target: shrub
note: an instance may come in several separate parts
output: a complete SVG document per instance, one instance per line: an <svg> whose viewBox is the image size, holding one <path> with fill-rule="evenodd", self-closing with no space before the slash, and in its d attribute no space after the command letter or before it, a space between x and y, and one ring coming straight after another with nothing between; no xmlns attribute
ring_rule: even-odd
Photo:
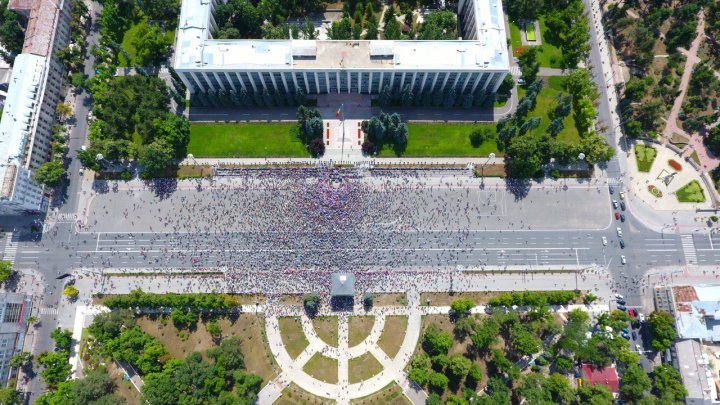
<svg viewBox="0 0 720 405"><path fill-rule="evenodd" d="M669 159L668 161L669 167L670 165L673 169L677 171L681 171L682 170L682 166L678 162L673 159Z"/></svg>
<svg viewBox="0 0 720 405"><path fill-rule="evenodd" d="M710 220L713 222L718 222L718 220L719 220L717 216L714 215L710 217Z"/></svg>

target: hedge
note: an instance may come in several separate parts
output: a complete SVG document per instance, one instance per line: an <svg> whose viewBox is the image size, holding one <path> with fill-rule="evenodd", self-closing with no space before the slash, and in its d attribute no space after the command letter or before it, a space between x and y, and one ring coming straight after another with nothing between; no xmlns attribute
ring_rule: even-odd
<svg viewBox="0 0 720 405"><path fill-rule="evenodd" d="M525 291L516 291L514 292L506 292L492 298L488 302L488 306L503 306L507 307L514 306L532 306L534 307L548 305L567 305L581 295L578 291L553 291L547 292Z"/></svg>

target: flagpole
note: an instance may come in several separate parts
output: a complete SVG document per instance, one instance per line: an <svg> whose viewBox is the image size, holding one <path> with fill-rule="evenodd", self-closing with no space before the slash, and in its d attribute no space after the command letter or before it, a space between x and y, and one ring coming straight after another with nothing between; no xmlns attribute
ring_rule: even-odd
<svg viewBox="0 0 720 405"><path fill-rule="evenodd" d="M340 112L341 110L341 116L342 134L341 155L341 162L342 164L344 153L344 145L345 137L344 116L344 102L343 104L342 102Z"/></svg>

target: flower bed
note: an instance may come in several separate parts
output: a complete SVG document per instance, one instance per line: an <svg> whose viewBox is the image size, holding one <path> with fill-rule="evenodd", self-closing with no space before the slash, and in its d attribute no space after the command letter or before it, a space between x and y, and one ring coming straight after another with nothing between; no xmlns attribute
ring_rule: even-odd
<svg viewBox="0 0 720 405"><path fill-rule="evenodd" d="M648 191L655 197L657 198L661 198L663 195L662 191L653 185L649 185L648 187Z"/></svg>
<svg viewBox="0 0 720 405"><path fill-rule="evenodd" d="M682 171L682 167L680 163L679 163L673 159L669 159L668 162L669 166L673 168L674 170L678 171Z"/></svg>

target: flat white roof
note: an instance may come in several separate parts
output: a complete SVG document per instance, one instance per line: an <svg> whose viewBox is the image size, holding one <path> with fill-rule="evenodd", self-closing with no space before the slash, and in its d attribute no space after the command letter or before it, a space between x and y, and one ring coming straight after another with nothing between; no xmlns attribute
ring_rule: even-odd
<svg viewBox="0 0 720 405"><path fill-rule="evenodd" d="M9 166L22 167L22 155L26 144L30 139L32 131L33 120L37 114L41 98L40 90L42 83L46 61L45 57L23 53L16 56L11 76L6 100L0 124L0 180L5 178Z"/></svg>
<svg viewBox="0 0 720 405"><path fill-rule="evenodd" d="M495 71L509 69L509 59L501 0L473 0L477 20L478 40L436 41L347 41L273 40L213 40L211 34L212 6L210 0L183 0L177 38L174 67L180 70L255 70L272 69L276 70L307 69L365 69L472 70L477 69ZM379 60L373 52L381 48L389 60Z"/></svg>

